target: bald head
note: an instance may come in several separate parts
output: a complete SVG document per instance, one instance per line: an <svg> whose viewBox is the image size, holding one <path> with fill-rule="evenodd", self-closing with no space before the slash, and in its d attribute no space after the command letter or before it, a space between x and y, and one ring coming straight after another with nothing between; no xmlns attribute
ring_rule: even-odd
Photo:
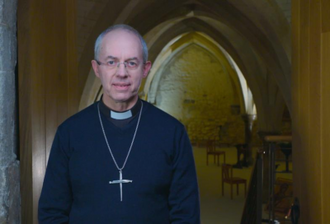
<svg viewBox="0 0 330 224"><path fill-rule="evenodd" d="M137 37L139 38L141 44L143 60L144 64L148 59L148 49L146 43L143 38L139 33L139 32L130 26L123 24L119 24L110 27L101 33L96 40L94 48L94 57L96 60L100 60L99 59L100 50L104 37L105 36L109 33L117 30L121 30L126 31L133 34Z"/></svg>

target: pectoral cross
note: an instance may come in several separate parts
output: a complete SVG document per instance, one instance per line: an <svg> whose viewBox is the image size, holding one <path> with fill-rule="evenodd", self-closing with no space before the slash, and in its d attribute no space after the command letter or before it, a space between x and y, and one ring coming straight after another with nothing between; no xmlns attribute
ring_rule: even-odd
<svg viewBox="0 0 330 224"><path fill-rule="evenodd" d="M120 188L120 200L122 201L123 196L122 189L122 184L125 183L131 183L132 181L133 180L122 179L122 172L123 171L119 170L119 180L117 180L109 181L109 184L119 184Z"/></svg>

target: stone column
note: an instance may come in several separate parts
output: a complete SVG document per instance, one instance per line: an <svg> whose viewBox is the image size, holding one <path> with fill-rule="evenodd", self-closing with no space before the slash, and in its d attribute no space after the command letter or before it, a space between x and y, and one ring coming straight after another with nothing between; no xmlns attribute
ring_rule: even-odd
<svg viewBox="0 0 330 224"><path fill-rule="evenodd" d="M257 116L254 114L244 114L243 113L242 118L245 124L245 144L249 145L248 146L248 151L246 155L247 156L246 160L249 165L250 165L253 163L252 154L252 148L251 144L252 140L252 133L253 123L255 120Z"/></svg>
<svg viewBox="0 0 330 224"><path fill-rule="evenodd" d="M0 223L5 223L16 224L20 223L20 181L19 162L17 159L17 134L16 127L17 123L16 116L16 107L15 68L17 61L16 21L17 0L0 0Z"/></svg>

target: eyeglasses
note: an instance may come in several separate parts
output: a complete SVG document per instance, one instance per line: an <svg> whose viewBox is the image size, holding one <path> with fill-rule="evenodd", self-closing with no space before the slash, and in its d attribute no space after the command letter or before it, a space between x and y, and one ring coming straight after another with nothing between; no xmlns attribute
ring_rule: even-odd
<svg viewBox="0 0 330 224"><path fill-rule="evenodd" d="M109 68L110 69L119 68L120 64L124 64L125 68L127 68L129 70L134 70L138 68L139 67L139 63L136 59L132 60L124 61L126 62L121 62L111 59L105 63L103 63L95 59L98 65L103 65Z"/></svg>

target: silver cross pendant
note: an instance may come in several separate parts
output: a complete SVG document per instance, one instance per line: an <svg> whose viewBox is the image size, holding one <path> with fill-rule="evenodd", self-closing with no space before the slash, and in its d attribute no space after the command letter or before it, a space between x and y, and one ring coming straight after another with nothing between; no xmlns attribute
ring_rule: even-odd
<svg viewBox="0 0 330 224"><path fill-rule="evenodd" d="M119 170L119 180L117 180L109 181L109 184L119 184L120 188L120 200L121 202L123 197L122 188L122 184L125 183L132 183L132 180L122 179L122 172L123 171Z"/></svg>

